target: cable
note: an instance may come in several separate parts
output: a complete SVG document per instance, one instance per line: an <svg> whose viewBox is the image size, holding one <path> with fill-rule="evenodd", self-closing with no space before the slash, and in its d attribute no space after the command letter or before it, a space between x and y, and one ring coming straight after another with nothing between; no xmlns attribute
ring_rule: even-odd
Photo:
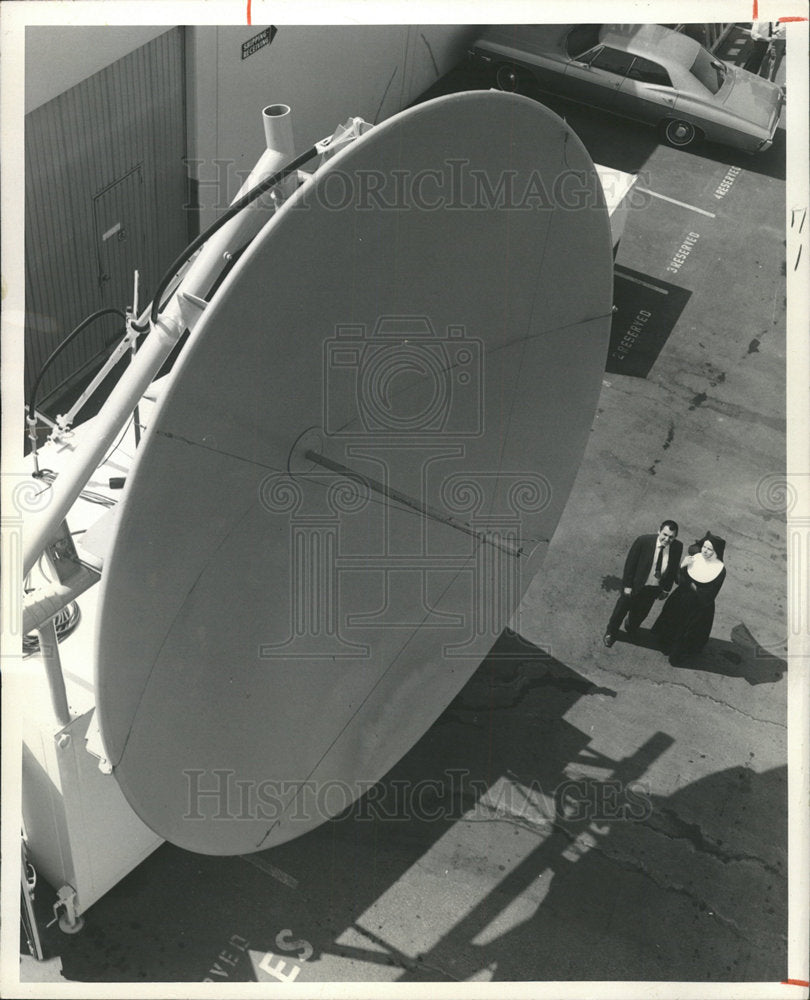
<svg viewBox="0 0 810 1000"><path fill-rule="evenodd" d="M40 556L37 563L37 567L40 572L47 583L52 583L52 579L45 567L45 551Z"/></svg>
<svg viewBox="0 0 810 1000"><path fill-rule="evenodd" d="M97 311L87 317L75 328L68 335L49 356L41 367L31 389L31 400L29 406L29 420L35 420L36 399L37 393L44 374L52 363L61 353L89 324L106 315L115 314L126 323L126 316L120 309L109 307Z"/></svg>
<svg viewBox="0 0 810 1000"><path fill-rule="evenodd" d="M132 328L138 332L145 332L151 323L155 323L163 306L161 299L166 289L184 263L217 231L244 208L302 166L318 153L317 147L313 145L281 169L263 181L235 203L218 219L188 245L185 249L173 262L163 277L153 298L149 323L144 324L131 323ZM32 387L29 409L29 420L35 420L37 390L47 369L62 352L89 324L106 315L115 314L125 322L127 317L120 309L109 307L93 313L79 324L54 350L41 367Z"/></svg>
<svg viewBox="0 0 810 1000"><path fill-rule="evenodd" d="M210 237L244 208L318 154L318 148L314 145L291 161L282 169L263 181L237 201L233 203L225 213L190 243L174 261L164 275L153 298L149 322L142 325L132 322L131 327L138 332L143 332L149 328L149 323L154 324L163 308L161 299L166 289L184 263L201 247L208 241Z"/></svg>

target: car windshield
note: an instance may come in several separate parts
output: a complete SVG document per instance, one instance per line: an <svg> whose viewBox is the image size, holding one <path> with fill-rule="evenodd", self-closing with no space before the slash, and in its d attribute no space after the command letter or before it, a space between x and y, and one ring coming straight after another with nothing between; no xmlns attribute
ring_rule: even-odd
<svg viewBox="0 0 810 1000"><path fill-rule="evenodd" d="M726 68L723 63L716 59L705 49L701 47L698 51L696 58L690 70L691 74L697 78L712 94L716 94L721 88L726 76Z"/></svg>
<svg viewBox="0 0 810 1000"><path fill-rule="evenodd" d="M574 27L568 34L566 41L566 49L567 53L570 57L575 58L581 55L599 43L600 24L582 24Z"/></svg>

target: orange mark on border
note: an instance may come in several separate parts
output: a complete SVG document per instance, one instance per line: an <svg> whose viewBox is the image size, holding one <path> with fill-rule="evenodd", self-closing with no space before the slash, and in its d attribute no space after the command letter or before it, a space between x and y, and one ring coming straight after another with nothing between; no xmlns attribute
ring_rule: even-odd
<svg viewBox="0 0 810 1000"><path fill-rule="evenodd" d="M778 18L778 23L799 22L803 22L809 19L805 17L793 16L787 16Z"/></svg>
<svg viewBox="0 0 810 1000"><path fill-rule="evenodd" d="M758 20L758 0L753 0L753 13L752 20L754 21Z"/></svg>
<svg viewBox="0 0 810 1000"><path fill-rule="evenodd" d="M810 987L810 981L794 979L788 979L781 981L781 984L796 985L801 986ZM802 18L801 20L807 20Z"/></svg>
<svg viewBox="0 0 810 1000"><path fill-rule="evenodd" d="M251 0L247 0L247 25L251 25L252 21L251 20Z"/></svg>

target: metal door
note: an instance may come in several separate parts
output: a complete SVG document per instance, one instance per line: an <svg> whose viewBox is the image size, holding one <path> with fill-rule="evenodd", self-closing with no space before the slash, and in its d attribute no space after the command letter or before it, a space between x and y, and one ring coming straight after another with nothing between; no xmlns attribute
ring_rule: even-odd
<svg viewBox="0 0 810 1000"><path fill-rule="evenodd" d="M143 270L147 212L144 191L143 165L139 164L94 196L93 203L97 253L97 277L101 301L104 306L114 306L122 309L132 304L134 270Z"/></svg>

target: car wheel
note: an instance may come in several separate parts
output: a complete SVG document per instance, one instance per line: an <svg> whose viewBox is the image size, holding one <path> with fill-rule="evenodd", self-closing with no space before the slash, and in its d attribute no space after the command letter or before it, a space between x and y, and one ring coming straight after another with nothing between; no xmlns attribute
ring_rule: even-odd
<svg viewBox="0 0 810 1000"><path fill-rule="evenodd" d="M670 119L664 122L663 129L663 133L666 140L671 146L678 148L686 148L692 145L698 137L698 132L694 125L686 121Z"/></svg>
<svg viewBox="0 0 810 1000"><path fill-rule="evenodd" d="M496 83L498 88L503 91L510 92L518 92L521 85L521 75L516 66L509 64L501 64L496 71Z"/></svg>

